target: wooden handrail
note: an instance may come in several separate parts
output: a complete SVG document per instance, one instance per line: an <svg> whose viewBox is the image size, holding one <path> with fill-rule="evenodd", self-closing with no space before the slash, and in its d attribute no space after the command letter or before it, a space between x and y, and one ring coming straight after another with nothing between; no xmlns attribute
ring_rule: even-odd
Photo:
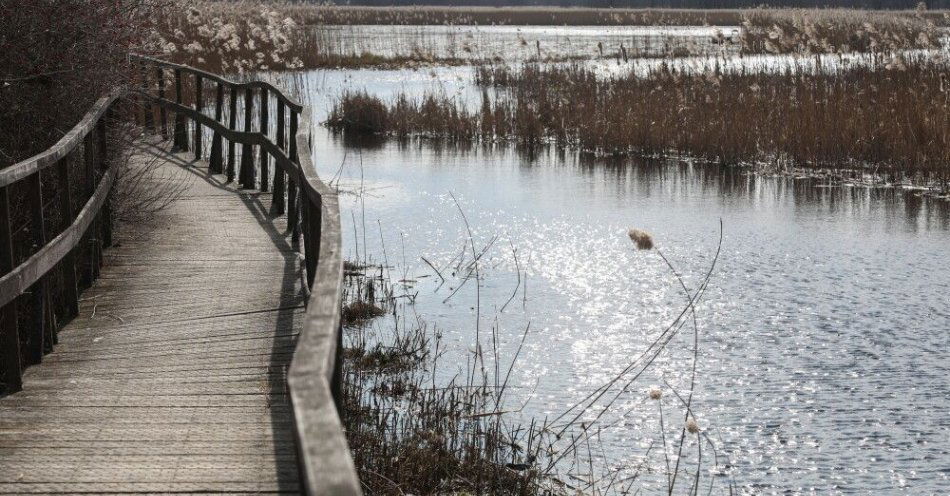
<svg viewBox="0 0 950 496"><path fill-rule="evenodd" d="M219 75L185 65L173 63L156 58L132 53L131 58L147 64L166 69L175 70L201 77L206 80L224 84L240 89L264 89L274 94L278 99L283 101L290 109L300 113L304 106L284 94L281 89L266 82L262 81L236 82Z"/></svg>
<svg viewBox="0 0 950 496"><path fill-rule="evenodd" d="M197 159L202 157L202 128L212 131L209 165L212 172L225 172L229 181L236 180L245 188L266 191L270 183L274 185L272 210L279 215L286 211L292 244L303 252L309 294L302 330L297 342L287 379L294 418L301 482L307 495L362 495L361 487L343 429L341 387L342 344L341 309L343 278L342 240L338 196L317 175L310 152L311 118L309 108L287 97L279 87L260 81L237 83L215 74L145 56L133 55L133 59L151 68L142 72L144 80L137 90L139 96L160 109L158 125L150 118L155 113L149 105L141 122L147 127L166 129L168 112L175 114L173 135L175 146L181 151L193 150ZM183 77L194 77L195 96L186 99L183 93ZM172 72L175 88L174 100L164 93L166 72ZM207 105L203 95L207 81L215 84L213 105ZM271 97L276 100L277 115L270 121L268 112ZM256 131L252 117L255 102L260 112ZM157 94L153 94L149 73L157 78ZM237 117L242 114L244 130L239 132ZM226 119L224 91L229 93ZM186 127L189 120L194 127L191 134ZM228 142L226 155L220 139Z"/></svg>
<svg viewBox="0 0 950 496"><path fill-rule="evenodd" d="M30 158L0 170L0 371L3 387L0 393L13 393L22 389L22 375L25 367L39 362L57 340L57 333L63 322L78 315L79 286L89 286L98 275L103 247L111 244L111 217L109 201L117 172L110 166L106 120L124 91L118 90L98 100L80 121L50 148ZM17 200L26 207L31 238L25 241L33 245L24 260L17 256L14 226L16 206ZM56 182L55 193L59 198L59 225L49 225L44 210L50 202L44 201L44 181ZM28 298L31 326L20 333L17 300ZM84 190L85 203L76 216L72 214L72 189ZM81 160L83 178L70 178L70 163ZM62 282L56 295L48 279L54 271L62 274ZM85 272L81 276L76 272L80 266L78 257L85 258ZM55 177L43 176L44 170L56 166ZM64 312L57 316L55 305L64 301ZM54 232L53 240L47 241L47 233ZM25 356L20 356L23 347L27 348ZM84 187L75 188L77 182ZM78 152L82 143L81 158Z"/></svg>
<svg viewBox="0 0 950 496"><path fill-rule="evenodd" d="M98 100L80 122L76 125L54 145L48 149L30 158L4 168L0 170L0 188L8 186L58 162L72 152L94 128L104 114L108 111L111 106L124 92L117 91Z"/></svg>

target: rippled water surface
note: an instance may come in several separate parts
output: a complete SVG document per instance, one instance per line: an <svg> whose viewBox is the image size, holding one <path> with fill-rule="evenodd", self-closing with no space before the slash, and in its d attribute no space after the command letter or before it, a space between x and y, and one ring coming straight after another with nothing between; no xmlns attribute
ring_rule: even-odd
<svg viewBox="0 0 950 496"><path fill-rule="evenodd" d="M680 160L590 160L546 150L531 156L508 147L457 149L422 141L351 145L317 127L313 141L319 172L343 188L344 242L349 259L363 253L388 264L418 294L415 311L445 334L450 375L466 367L466 353L474 347L476 318L484 340L493 326L498 330L501 362L507 366L528 323L531 328L513 377L515 402L528 401L523 416L553 417L635 359L683 309L686 298L673 274L656 252L635 251L625 232L631 226L649 230L692 292L698 287L716 252L722 222L722 252L698 312L699 360L695 407L700 424L717 445L721 468L708 479L731 480L748 492L792 494L950 494L950 269L950 203L923 199L911 191L824 186L817 181L766 177ZM686 327L644 377L636 381L604 418L603 455L611 465L636 464L658 436L657 406L644 393L651 384L686 392L693 333ZM464 98L473 94L470 68L417 71L314 71L304 77L319 122L343 88L364 88L387 99L399 91L438 91ZM451 269L468 238L456 200L471 226L477 249L490 245L481 261L482 285L468 284L450 297L458 282ZM642 476L647 493L660 493L666 481L649 472ZM445 272L445 285L421 257ZM673 411L676 402L668 392L664 403ZM647 463L663 463L654 450Z"/></svg>
<svg viewBox="0 0 950 496"><path fill-rule="evenodd" d="M369 53L386 57L429 56L440 59L493 59L509 62L531 59L552 59L586 57L622 57L621 45L629 56L641 55L654 56L675 53L709 54L732 53L738 49L739 27L637 26L483 26L466 25L444 26L406 26L368 25L341 26L327 25L314 28L322 46L329 48L335 53L350 55Z"/></svg>

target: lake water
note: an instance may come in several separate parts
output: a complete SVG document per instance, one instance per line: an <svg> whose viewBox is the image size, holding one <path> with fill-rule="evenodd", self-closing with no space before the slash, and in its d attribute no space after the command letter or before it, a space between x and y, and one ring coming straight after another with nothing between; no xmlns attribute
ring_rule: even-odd
<svg viewBox="0 0 950 496"><path fill-rule="evenodd" d="M646 229L694 292L710 266L722 232L722 252L698 311L699 360L694 408L699 424L718 448L719 469L702 475L721 493L730 479L747 494L950 494L950 272L950 202L922 198L913 191L824 185L813 179L774 178L677 159L588 160L575 154L544 150L532 155L504 146L461 149L424 141L352 144L316 126L313 146L320 175L342 187L345 254L388 261L396 278L414 281L406 291L417 294L415 312L444 333L449 375L467 368L466 357L474 347L476 318L485 341L496 328L502 364L507 367L529 322L530 330L513 376L513 402L528 401L521 417L552 418L630 364L678 316L687 300L676 278L655 251L635 251L626 234L628 227ZM668 435L678 435L683 419L670 387L686 395L692 358L693 329L685 326L648 371L629 387L601 420L603 451L596 462L612 467L633 467L660 438L657 407L645 393L653 384L663 387ZM320 123L344 88L363 89L387 99L402 91L417 95L435 91L464 98L477 98L469 67L400 71L314 71L304 74L305 88ZM477 250L489 245L480 261L481 285L467 284L453 296L463 274L451 271L469 238L458 209L466 214ZM662 450L653 448L646 462L657 470L641 475L646 494L665 493ZM422 257L443 271L444 285Z"/></svg>
<svg viewBox="0 0 950 496"><path fill-rule="evenodd" d="M387 57L426 56L437 59L490 60L513 62L531 59L598 58L622 58L621 45L629 56L662 56L670 53L704 55L737 52L739 27L704 27L670 26L659 27L627 26L485 26L464 25L444 26L413 26L360 25L346 26L322 25L313 28L321 45L336 54L347 55L358 55L366 53Z"/></svg>

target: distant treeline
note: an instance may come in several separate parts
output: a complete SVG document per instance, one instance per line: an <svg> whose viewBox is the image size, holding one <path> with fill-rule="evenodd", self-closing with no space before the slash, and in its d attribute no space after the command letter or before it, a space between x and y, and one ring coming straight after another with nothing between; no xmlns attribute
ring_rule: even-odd
<svg viewBox="0 0 950 496"><path fill-rule="evenodd" d="M611 7L624 8L663 8L708 9L751 8L762 6L775 7L808 8L825 7L896 10L916 9L920 4L929 9L950 9L950 0L930 0L926 1L912 0L840 0L832 2L825 0L773 0L769 1L757 0L523 0L519 1L515 0L351 0L335 2L341 5L390 6L422 5L443 6L510 6L514 7L535 6L586 7L607 8Z"/></svg>

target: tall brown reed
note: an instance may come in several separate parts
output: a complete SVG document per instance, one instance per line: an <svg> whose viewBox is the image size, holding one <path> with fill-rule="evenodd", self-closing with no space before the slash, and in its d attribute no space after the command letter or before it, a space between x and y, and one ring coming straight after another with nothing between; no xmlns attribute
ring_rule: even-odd
<svg viewBox="0 0 950 496"><path fill-rule="evenodd" d="M950 23L950 17L947 13L927 15L922 12L907 12L903 13L864 11L848 9L757 9L743 13L742 23L743 29L741 40L743 53L846 53L853 52L876 53L918 49L932 49L940 46L942 33L940 28Z"/></svg>
<svg viewBox="0 0 950 496"><path fill-rule="evenodd" d="M831 73L817 72L803 65L780 73L711 71L693 75L662 64L644 77L632 75L615 78L598 78L592 71L579 67L546 68L530 66L519 69L480 69L478 79L481 84L504 84L503 88L483 92L481 110L470 110L464 103L431 97L412 104L404 96L387 105L387 133L398 137L413 134L433 135L458 140L512 140L528 145L551 143L601 155L632 153L659 154L682 153L722 163L758 163L820 168L869 168L906 173L927 172L944 178L950 171L950 71L945 60L930 58L877 58L871 62ZM350 104L345 97L338 109Z"/></svg>

